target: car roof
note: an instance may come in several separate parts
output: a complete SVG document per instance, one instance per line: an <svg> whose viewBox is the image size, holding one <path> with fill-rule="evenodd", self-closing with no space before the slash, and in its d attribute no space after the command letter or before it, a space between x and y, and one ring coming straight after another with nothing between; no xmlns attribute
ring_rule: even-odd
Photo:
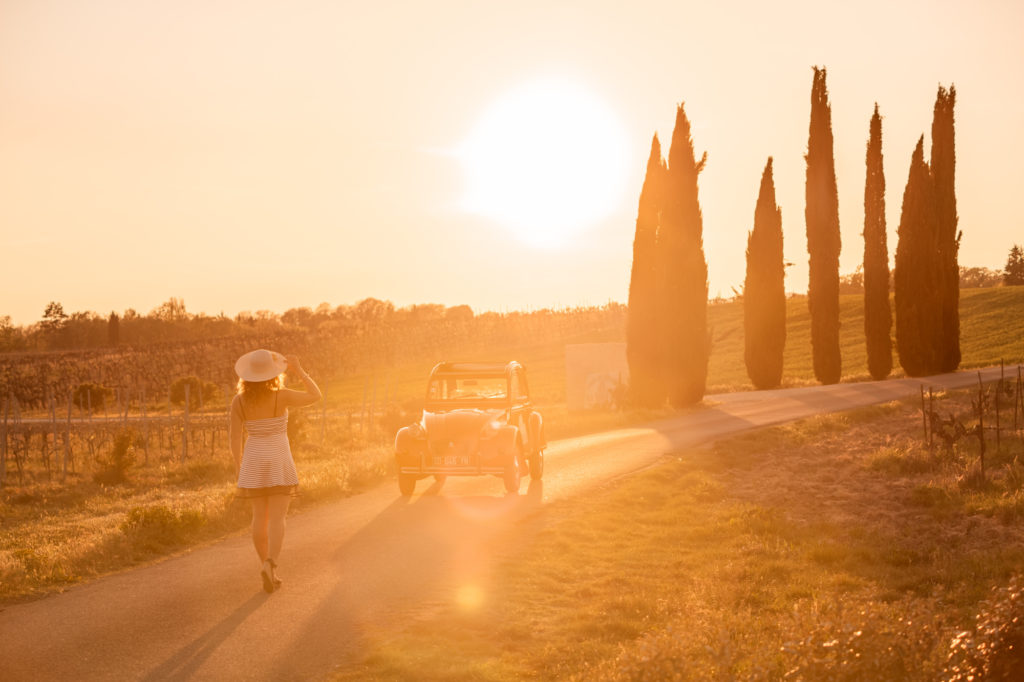
<svg viewBox="0 0 1024 682"><path fill-rule="evenodd" d="M517 361L503 362L485 362L442 362L437 364L431 372L431 377L453 375L481 375L504 376L521 367Z"/></svg>

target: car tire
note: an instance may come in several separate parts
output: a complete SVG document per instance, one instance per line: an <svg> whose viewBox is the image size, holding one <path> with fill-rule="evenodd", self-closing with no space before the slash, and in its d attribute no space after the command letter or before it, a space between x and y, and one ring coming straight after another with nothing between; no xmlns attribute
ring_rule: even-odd
<svg viewBox="0 0 1024 682"><path fill-rule="evenodd" d="M400 494L405 497L411 496L414 492L417 480L416 477L411 474L398 473L398 483Z"/></svg>
<svg viewBox="0 0 1024 682"><path fill-rule="evenodd" d="M529 472L532 480L541 480L544 468L544 454L542 450L538 450L529 457Z"/></svg>
<svg viewBox="0 0 1024 682"><path fill-rule="evenodd" d="M513 457L510 464L506 466L503 478L506 492L510 494L518 494L519 492L521 481L520 462L522 458L522 451L521 446L517 446L517 452Z"/></svg>

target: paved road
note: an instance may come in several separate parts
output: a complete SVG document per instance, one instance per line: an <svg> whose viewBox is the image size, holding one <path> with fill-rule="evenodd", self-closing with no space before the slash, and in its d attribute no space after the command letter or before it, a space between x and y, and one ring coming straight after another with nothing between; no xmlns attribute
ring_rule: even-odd
<svg viewBox="0 0 1024 682"><path fill-rule="evenodd" d="M392 480L368 492L291 517L280 571L287 583L273 596L260 591L257 561L247 537L236 537L148 567L103 578L52 597L0 609L0 679L9 682L25 680L305 680L322 678L360 652L364 634L378 631L423 608L455 597L463 587L485 591L491 562L488 542L549 502L580 493L600 483L654 463L666 453L745 429L882 402L918 393L920 385L960 389L977 383L976 371L925 378L707 396L713 407L646 425L553 442L548 449L544 485L534 483L519 496L504 496L502 482L496 477L451 479L438 491L422 480L414 498L401 499ZM998 368L984 371L986 381L998 378Z"/></svg>

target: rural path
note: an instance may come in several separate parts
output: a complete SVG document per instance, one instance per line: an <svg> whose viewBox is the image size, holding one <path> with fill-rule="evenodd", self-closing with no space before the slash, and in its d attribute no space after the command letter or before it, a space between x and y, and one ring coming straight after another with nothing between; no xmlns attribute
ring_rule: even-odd
<svg viewBox="0 0 1024 682"><path fill-rule="evenodd" d="M412 499L399 498L395 481L388 481L367 492L291 516L281 568L284 588L271 596L260 591L257 562L248 537L234 537L149 566L109 576L44 599L0 609L0 678L8 682L27 680L318 680L356 660L367 639L423 609L455 598L466 588L486 594L486 581L494 559L487 546L522 519L546 505L654 463L665 454L743 430L917 395L920 386L953 389L977 384L976 370L939 376L707 396L710 407L645 425L551 442L542 484L534 482L518 496L504 496L501 480L495 477L451 479L438 491L422 480ZM999 378L999 368L982 370L986 382Z"/></svg>

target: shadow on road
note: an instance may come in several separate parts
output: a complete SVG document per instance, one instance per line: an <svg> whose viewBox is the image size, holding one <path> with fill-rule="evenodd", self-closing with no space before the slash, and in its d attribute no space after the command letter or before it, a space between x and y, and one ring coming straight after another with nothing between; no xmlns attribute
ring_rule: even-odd
<svg viewBox="0 0 1024 682"><path fill-rule="evenodd" d="M190 679L211 654L252 614L265 602L268 594L255 594L242 604L224 620L176 652L142 679L146 682L161 682Z"/></svg>
<svg viewBox="0 0 1024 682"><path fill-rule="evenodd" d="M409 607L414 604L438 604L452 598L452 590L471 583L477 589L485 579L494 556L490 541L541 504L543 489L541 481L531 481L525 494L493 496L441 496L434 489L412 499L399 497L345 542L330 550L333 587L315 610L290 626L291 661L287 667L268 672L268 679L302 679L321 676L327 671L297 667L295 662L308 661L312 665L324 659L324 651L330 651L335 661L350 659L352 652L367 650L367 627L379 628L399 617L416 617Z"/></svg>

